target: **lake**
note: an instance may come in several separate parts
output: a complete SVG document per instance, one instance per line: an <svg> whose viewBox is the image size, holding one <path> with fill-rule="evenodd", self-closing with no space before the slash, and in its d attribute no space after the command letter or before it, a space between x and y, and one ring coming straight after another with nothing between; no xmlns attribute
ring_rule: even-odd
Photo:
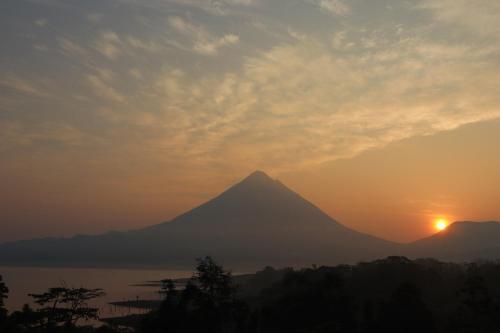
<svg viewBox="0 0 500 333"><path fill-rule="evenodd" d="M107 295L95 301L91 305L99 308L101 317L111 317L146 312L142 310L114 306L107 303L116 301L143 300L158 300L162 297L158 292L159 286L139 286L152 281L159 281L166 278L176 279L192 276L193 272L189 271L157 270L100 269L66 268L44 268L0 267L0 273L3 277L5 283L9 289L9 297L6 301L6 305L9 311L20 310L24 304L28 303L32 305L32 298L27 295L31 293L41 293L52 287L58 287L63 286L70 287L103 288Z"/></svg>

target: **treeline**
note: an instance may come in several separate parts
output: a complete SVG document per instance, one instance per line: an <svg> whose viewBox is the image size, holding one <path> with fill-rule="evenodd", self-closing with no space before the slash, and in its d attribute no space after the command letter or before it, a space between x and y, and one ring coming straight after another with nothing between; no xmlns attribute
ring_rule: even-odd
<svg viewBox="0 0 500 333"><path fill-rule="evenodd" d="M443 263L432 259L410 260L403 257L393 257L368 263L330 267L314 267L298 270L289 269L279 270L268 268L255 274L242 277L234 277L208 257L198 261L195 275L183 288L177 288L173 280L164 280L161 289L164 299L159 308L142 317L123 318L115 323L129 324L135 333L285 333L323 333L331 332L354 333L455 332L491 333L500 332L500 263L487 262L466 264ZM80 302L80 310L70 318L64 309L61 316L52 314L50 322L46 317L36 325L27 325L24 321L23 312L44 316L50 315L49 303L41 304L37 310L30 309L8 315L4 307L3 301L9 292L0 280L0 332L118 332L119 328L108 326L98 328L76 327L78 321L85 318L82 314L90 314L87 318L97 318L97 313L86 307L86 301ZM98 296L101 290L94 290L86 296ZM57 321L53 318L66 318Z"/></svg>

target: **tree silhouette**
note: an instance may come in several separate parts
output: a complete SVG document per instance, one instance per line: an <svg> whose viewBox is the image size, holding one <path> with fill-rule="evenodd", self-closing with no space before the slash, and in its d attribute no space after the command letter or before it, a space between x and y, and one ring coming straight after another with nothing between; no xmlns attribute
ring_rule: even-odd
<svg viewBox="0 0 500 333"><path fill-rule="evenodd" d="M459 292L458 296L460 300L459 308L451 318L451 329L455 332L461 332L466 333L470 332L481 333L497 332L500 326L500 322L499 317L500 313L498 307L495 303L490 291L485 282L485 281L477 264L471 264L467 266L466 277L463 288Z"/></svg>
<svg viewBox="0 0 500 333"><path fill-rule="evenodd" d="M263 302L261 310L254 318L254 325L259 332L269 333L336 332L355 332L354 314L352 304L344 288L344 282L337 269L323 267L316 269L308 269L296 272L292 270L286 274L282 281L263 291Z"/></svg>
<svg viewBox="0 0 500 333"><path fill-rule="evenodd" d="M8 296L9 289L8 289L3 281L3 278L1 274L0 276L0 307L4 307L4 300L9 297Z"/></svg>
<svg viewBox="0 0 500 333"><path fill-rule="evenodd" d="M3 281L3 278L0 274L0 324L1 324L6 320L7 316L7 310L5 309L5 305L4 300L9 297L8 296L9 289L8 289Z"/></svg>
<svg viewBox="0 0 500 333"><path fill-rule="evenodd" d="M165 299L169 297L172 297L176 292L175 282L171 279L166 279L161 281L161 288L159 292L159 293L165 297Z"/></svg>
<svg viewBox="0 0 500 333"><path fill-rule="evenodd" d="M38 312L33 309L27 304L25 304L21 311L15 311L10 317L12 324L22 329L22 331L30 331L30 329L38 329L42 328L42 313Z"/></svg>
<svg viewBox="0 0 500 333"><path fill-rule="evenodd" d="M378 324L375 331L387 333L407 333L434 332L434 324L433 315L421 298L420 292L417 287L412 284L407 283L403 283L393 293L389 301L382 304L381 311Z"/></svg>
<svg viewBox="0 0 500 333"><path fill-rule="evenodd" d="M232 276L230 272L224 271L223 267L217 264L210 256L197 260L196 273L192 279L197 282L202 292L206 293L214 303L218 303L226 301L235 295L236 289L232 283Z"/></svg>
<svg viewBox="0 0 500 333"><path fill-rule="evenodd" d="M140 331L146 333L166 332L173 333L180 332L184 333L199 332L207 333L230 332L241 332L240 325L245 317L246 311L245 305L236 299L236 291L231 274L227 272L210 257L206 257L197 261L196 272L182 291L176 290L173 280L163 280L161 291L165 298L161 305L159 310L146 316Z"/></svg>
<svg viewBox="0 0 500 333"><path fill-rule="evenodd" d="M102 289L71 288L59 287L51 288L46 292L41 294L29 294L40 307L34 317L37 317L38 326L48 328L60 325L73 326L80 320L98 320L98 308L89 307L88 302L93 299L104 296L105 294Z"/></svg>

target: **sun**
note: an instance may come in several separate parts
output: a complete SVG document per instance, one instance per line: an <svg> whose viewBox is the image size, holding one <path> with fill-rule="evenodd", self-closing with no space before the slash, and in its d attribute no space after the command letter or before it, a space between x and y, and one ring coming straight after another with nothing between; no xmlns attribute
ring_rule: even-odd
<svg viewBox="0 0 500 333"><path fill-rule="evenodd" d="M445 219L440 218L442 219L437 219L435 222L435 228L439 231L443 231L447 228L449 223L447 223L449 222Z"/></svg>

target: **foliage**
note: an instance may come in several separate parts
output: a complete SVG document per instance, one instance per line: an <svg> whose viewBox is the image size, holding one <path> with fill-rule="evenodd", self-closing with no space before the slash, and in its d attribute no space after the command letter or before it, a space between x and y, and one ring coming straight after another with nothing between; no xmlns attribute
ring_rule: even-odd
<svg viewBox="0 0 500 333"><path fill-rule="evenodd" d="M8 298L8 294L9 290L3 281L3 277L0 274L0 324L2 324L5 320L7 316L7 311L5 308L4 299Z"/></svg>
<svg viewBox="0 0 500 333"><path fill-rule="evenodd" d="M192 280L198 283L200 290L208 296L212 301L217 303L226 301L234 296L236 289L232 284L232 277L230 272L224 271L223 267L219 265L210 257L206 257L203 259L198 259L196 269L196 273Z"/></svg>
<svg viewBox="0 0 500 333"><path fill-rule="evenodd" d="M340 271L335 268L324 268L317 269L306 269L299 272L291 271L284 276L283 280L263 292L263 301L260 311L255 319L262 332L291 332L351 332L354 320L353 315L353 305L346 292Z"/></svg>
<svg viewBox="0 0 500 333"><path fill-rule="evenodd" d="M500 313L499 304L494 299L491 292L484 279L477 264L471 264L467 266L466 279L463 287L458 293L458 298L460 302L458 307L451 317L450 330L462 333L486 333L499 331L500 325Z"/></svg>
<svg viewBox="0 0 500 333"><path fill-rule="evenodd" d="M0 274L0 308L2 308L5 306L4 301L8 296L9 289L8 289L3 281L3 278Z"/></svg>
<svg viewBox="0 0 500 333"><path fill-rule="evenodd" d="M401 332L403 328L405 332L419 333L424 332L430 333L434 331L434 320L431 312L421 298L420 290L415 285L408 283L403 283L393 292L390 299L380 305L379 311L379 315L372 329L376 331L390 333L396 333Z"/></svg>
<svg viewBox="0 0 500 333"><path fill-rule="evenodd" d="M60 287L55 288L51 288L47 291L41 294L30 294L34 301L39 307L36 311L32 310L28 307L24 308L21 314L24 323L28 326L49 328L62 325L69 326L75 326L79 320L96 320L99 318L98 313L98 308L93 308L88 305L89 301L104 295L103 289L70 288Z"/></svg>
<svg viewBox="0 0 500 333"><path fill-rule="evenodd" d="M30 294L39 308L35 309L26 304L21 311L15 311L10 316L6 316L6 310L3 320L0 320L0 333L121 333L125 331L107 326L96 327L90 326L77 326L78 320L98 319L98 309L90 307L87 304L92 300L105 294L102 289L72 288L59 287L51 288L41 294ZM0 308L3 309L4 304L3 300L7 297L8 289L3 282L0 275Z"/></svg>
<svg viewBox="0 0 500 333"><path fill-rule="evenodd" d="M180 332L184 333L197 332L215 333L220 332L231 332L241 327L246 311L245 304L236 299L236 291L231 274L227 272L210 257L198 260L195 274L182 291L176 290L174 283L169 280L164 280L161 293L165 294L165 299L158 311L152 313L146 317L140 330L145 333L164 332Z"/></svg>
<svg viewBox="0 0 500 333"><path fill-rule="evenodd" d="M175 282L171 279L166 279L161 281L161 290L158 292L165 297L167 297L175 292L176 287L175 286Z"/></svg>

